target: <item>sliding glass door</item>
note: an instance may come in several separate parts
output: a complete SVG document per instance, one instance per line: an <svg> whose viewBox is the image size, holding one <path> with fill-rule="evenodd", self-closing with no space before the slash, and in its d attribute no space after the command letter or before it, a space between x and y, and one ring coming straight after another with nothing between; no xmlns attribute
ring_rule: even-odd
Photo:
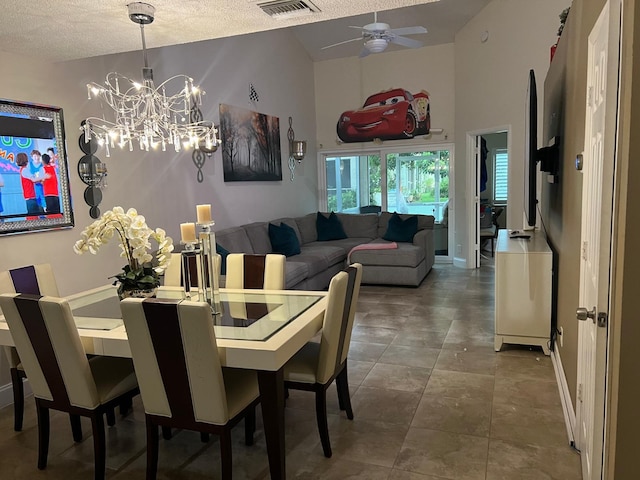
<svg viewBox="0 0 640 480"><path fill-rule="evenodd" d="M371 211L371 206L378 206L384 211L412 214L426 214L435 216L434 234L436 253L441 259L452 260L449 246L454 242L449 227L450 222L449 203L453 195L453 186L450 182L453 165L453 144L442 145L414 146L408 149L383 148L363 153L322 154L323 166L320 172L320 187L325 193L321 195L319 208L323 210L350 213L366 212Z"/></svg>

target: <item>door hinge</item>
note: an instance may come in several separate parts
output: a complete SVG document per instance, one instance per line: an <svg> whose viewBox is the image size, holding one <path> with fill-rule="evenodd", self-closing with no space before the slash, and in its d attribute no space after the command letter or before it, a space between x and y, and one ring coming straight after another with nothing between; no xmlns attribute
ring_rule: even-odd
<svg viewBox="0 0 640 480"><path fill-rule="evenodd" d="M583 401L582 397L583 389L583 385L581 382L579 385L578 383L577 393L577 397L578 401L582 402Z"/></svg>
<svg viewBox="0 0 640 480"><path fill-rule="evenodd" d="M598 312L597 319L597 326L600 327L607 327L608 323L608 314L605 312Z"/></svg>
<svg viewBox="0 0 640 480"><path fill-rule="evenodd" d="M594 90L593 86L589 86L588 89L588 94L587 92L588 97L587 102L589 107L592 107L594 103Z"/></svg>

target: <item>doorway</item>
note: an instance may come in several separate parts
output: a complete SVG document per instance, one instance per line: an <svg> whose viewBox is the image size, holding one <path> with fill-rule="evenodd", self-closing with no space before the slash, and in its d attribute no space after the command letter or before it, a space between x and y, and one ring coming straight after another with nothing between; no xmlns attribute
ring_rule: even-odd
<svg viewBox="0 0 640 480"><path fill-rule="evenodd" d="M467 157L468 161L467 178L467 211L468 227L467 260L466 264L467 268L479 268L482 257L492 256L495 242L489 241L489 233L506 227L506 223L509 193L509 182L511 142L511 130L509 126L467 132Z"/></svg>

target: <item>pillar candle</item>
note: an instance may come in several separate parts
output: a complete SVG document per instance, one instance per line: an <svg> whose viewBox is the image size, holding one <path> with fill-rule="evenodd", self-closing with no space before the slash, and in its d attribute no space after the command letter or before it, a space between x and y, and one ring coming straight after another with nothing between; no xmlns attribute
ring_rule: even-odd
<svg viewBox="0 0 640 480"><path fill-rule="evenodd" d="M200 205L197 205L197 222L200 223L207 223L211 222L211 205L209 204L204 204Z"/></svg>
<svg viewBox="0 0 640 480"><path fill-rule="evenodd" d="M187 243L192 243L196 242L195 225L194 223L181 223L180 226L181 234L181 238L182 242Z"/></svg>

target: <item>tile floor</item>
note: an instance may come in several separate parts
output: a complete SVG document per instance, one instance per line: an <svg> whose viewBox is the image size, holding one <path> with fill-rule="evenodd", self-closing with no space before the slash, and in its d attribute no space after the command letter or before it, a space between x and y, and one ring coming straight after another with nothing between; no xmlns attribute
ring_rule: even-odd
<svg viewBox="0 0 640 480"><path fill-rule="evenodd" d="M355 420L349 421L338 409L335 387L329 389L329 426L334 455L330 460L323 457L315 422L313 393L292 391L286 409L288 479L453 480L542 479L580 480L580 456L569 447L552 364L540 351L516 347L496 354L493 350L493 298L494 270L490 260L480 269L473 271L438 264L419 288L363 286L349 356L349 376ZM74 445L66 415L53 413L49 467L43 472L36 470L37 430L33 400L28 398L23 432L13 432L12 406L0 410L0 478L14 480L39 479L93 479L93 457L89 423L83 423L85 441ZM161 441L158 479L219 479L219 453L217 440L202 444L197 433L178 431L170 441ZM133 413L108 428L107 479L145 479L145 448L144 415L139 401ZM267 458L260 418L254 447L244 447L242 424L234 430L234 479L269 479Z"/></svg>

